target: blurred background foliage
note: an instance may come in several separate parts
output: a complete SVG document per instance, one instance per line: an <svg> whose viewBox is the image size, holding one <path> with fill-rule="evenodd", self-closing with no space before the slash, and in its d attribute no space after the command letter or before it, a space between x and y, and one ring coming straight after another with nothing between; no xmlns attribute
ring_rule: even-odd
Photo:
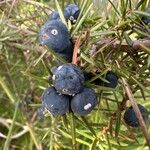
<svg viewBox="0 0 150 150"><path fill-rule="evenodd" d="M142 16L150 17L150 15L144 12L146 8L150 7L150 0L86 0L58 1L62 10L67 3L77 3L81 9L81 15L74 26L67 25L75 41L82 34L81 45L79 51L80 66L85 70L90 72L101 71L94 78L98 78L105 74L107 70L113 70L119 77L119 83L116 89L107 88L102 86L95 85L90 82L85 83L94 88L98 96L99 104L91 114L85 117L75 116L69 113L61 117L54 118L48 114L43 120L37 119L36 112L41 103L41 97L43 90L51 84L51 75L50 68L55 65L52 52L45 47L40 47L38 39L38 31L47 19L52 10L58 8L57 1L48 0L1 0L0 5L0 94L0 149L23 149L27 150L38 149L48 149L53 150L66 149L97 150L95 149L106 150L108 149L113 150L117 149L125 150L129 149L136 150L149 150L145 138L140 128L131 128L125 124L122 118L125 109L131 104L126 95L124 90L124 86L121 77L125 78L128 82L137 102L146 107L150 113L150 51L149 47L144 47L140 50L134 49L133 46L134 41L141 39L150 39L150 26L144 24L141 20ZM150 120L147 125L150 133Z"/></svg>

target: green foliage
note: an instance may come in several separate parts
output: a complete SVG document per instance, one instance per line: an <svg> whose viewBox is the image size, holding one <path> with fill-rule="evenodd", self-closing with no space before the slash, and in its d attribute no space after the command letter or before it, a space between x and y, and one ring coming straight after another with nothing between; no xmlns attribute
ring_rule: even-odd
<svg viewBox="0 0 150 150"><path fill-rule="evenodd" d="M131 105L125 93L124 86L122 79L126 79L137 102L145 106L150 111L150 88L150 46L143 45L140 49L133 48L135 41L141 39L145 40L150 38L150 25L145 25L141 20L141 16L148 16L150 15L142 11L149 7L150 0L120 0L116 1L111 0L105 1L105 7L101 7L102 2L99 0L73 0L81 7L81 12L76 24L71 26L71 23L65 21L62 13L62 9L68 3L64 1L40 0L7 1L3 0L0 3L0 91L0 137L1 139L0 144L3 149L52 149L56 150L61 149L74 149L105 150L109 149L113 150L118 149L124 150L128 149L145 150L149 149L143 134L141 128L132 129L125 124L122 117L125 108ZM70 113L60 117L54 118L48 114L43 121L36 118L36 112L41 103L41 96L44 89L52 84L51 77L52 75L50 70L55 64L53 58L63 59L45 47L39 46L38 39L38 31L47 19L50 11L54 9L58 10L62 20L68 27L74 39L82 35L79 51L80 66L82 64L83 70L94 72L96 70L102 73L97 73L91 80L86 82L86 85L90 86L95 89L99 102L95 110L89 115L84 117L76 116ZM107 88L102 86L92 84L92 81L99 78L107 82L102 76L110 69L114 71L119 77L119 84L116 89ZM150 121L147 122L148 131L150 132Z"/></svg>

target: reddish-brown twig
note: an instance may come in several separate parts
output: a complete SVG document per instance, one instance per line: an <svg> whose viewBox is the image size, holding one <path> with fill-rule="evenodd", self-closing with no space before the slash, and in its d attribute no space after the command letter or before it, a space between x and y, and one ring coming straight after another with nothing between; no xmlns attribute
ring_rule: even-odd
<svg viewBox="0 0 150 150"><path fill-rule="evenodd" d="M78 36L80 37L76 40L74 48L73 53L72 63L77 65L78 61L77 57L79 46L80 48L80 44L81 36Z"/></svg>

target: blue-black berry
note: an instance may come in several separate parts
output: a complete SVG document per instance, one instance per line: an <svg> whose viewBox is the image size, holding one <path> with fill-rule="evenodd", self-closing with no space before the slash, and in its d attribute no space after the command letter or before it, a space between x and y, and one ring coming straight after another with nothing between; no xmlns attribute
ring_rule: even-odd
<svg viewBox="0 0 150 150"><path fill-rule="evenodd" d="M94 74L93 73L84 71L83 74L84 72L85 81L87 81L93 78L94 76Z"/></svg>
<svg viewBox="0 0 150 150"><path fill-rule="evenodd" d="M141 19L146 25L150 23L150 17L146 16L143 16ZM146 11L146 12L150 14L150 9L149 7Z"/></svg>
<svg viewBox="0 0 150 150"><path fill-rule="evenodd" d="M84 89L79 93L74 96L71 101L71 108L74 113L78 115L83 116L89 114L94 108L97 104L98 103L97 100L96 94L94 90L90 88L86 87L84 87Z"/></svg>
<svg viewBox="0 0 150 150"><path fill-rule="evenodd" d="M110 71L108 71L105 78L109 83L106 83L105 81L104 86L112 88L115 88L117 86L118 82L118 77L114 72Z"/></svg>
<svg viewBox="0 0 150 150"><path fill-rule="evenodd" d="M41 45L45 45L47 46L55 52L60 54L62 56L67 60L70 62L72 58L73 50L73 45L70 39L70 36L66 26L59 20L48 20L41 28L39 34L39 38Z"/></svg>
<svg viewBox="0 0 150 150"><path fill-rule="evenodd" d="M118 77L114 72L110 71L109 70L106 74L105 78L108 82L109 83L104 82L99 78L98 78L91 82L94 83L95 85L99 85L107 87L114 88L117 86L118 82ZM85 80L88 81L86 80L91 80L95 75L93 73L89 72L84 72Z"/></svg>
<svg viewBox="0 0 150 150"><path fill-rule="evenodd" d="M66 20L70 20L72 24L76 23L76 21L79 15L80 11L80 10L78 6L74 4L69 4L71 5L67 5L64 10L64 18L65 16Z"/></svg>
<svg viewBox="0 0 150 150"><path fill-rule="evenodd" d="M62 115L69 111L69 104L70 98L68 96L64 95L62 95L58 93L57 92L54 87L50 87L46 89L43 94L42 99L42 105L40 109L39 107L38 114L41 116L43 116L45 111L47 111L53 115L54 116Z"/></svg>
<svg viewBox="0 0 150 150"><path fill-rule="evenodd" d="M84 81L85 81L83 73L79 67L73 64L69 63L68 64L64 64L60 66L56 69L55 70L53 74L54 74L53 77L53 82L54 86L58 92L63 93L61 94L71 95L75 95L75 94L80 92L83 88Z"/></svg>
<svg viewBox="0 0 150 150"><path fill-rule="evenodd" d="M139 126L139 122L136 116L132 106L130 107L125 111L124 116L124 120L126 124L132 127L138 127ZM145 107L141 106L143 105L138 104L139 109L142 115L145 122L148 120L148 112Z"/></svg>
<svg viewBox="0 0 150 150"><path fill-rule="evenodd" d="M85 82L86 81L90 80L94 77L96 76L93 74L94 73L84 71ZM99 78L98 78L93 81L91 82L94 83L96 85L102 85L103 81Z"/></svg>
<svg viewBox="0 0 150 150"><path fill-rule="evenodd" d="M54 10L54 12L53 10L49 16L49 20L55 20L60 19L59 13L58 12Z"/></svg>

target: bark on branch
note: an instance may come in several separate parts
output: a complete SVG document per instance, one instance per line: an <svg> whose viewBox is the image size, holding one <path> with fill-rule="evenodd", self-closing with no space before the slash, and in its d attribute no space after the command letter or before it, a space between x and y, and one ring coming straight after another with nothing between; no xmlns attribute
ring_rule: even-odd
<svg viewBox="0 0 150 150"><path fill-rule="evenodd" d="M132 45L128 45L126 42L122 42L121 46L120 43L120 41L116 40L118 39L106 38L102 38L104 39L99 39L101 40L97 42L96 45L106 45L106 47L111 47L109 48L115 49L119 47L121 47L119 48L127 52L132 51L136 52L141 51L143 50L143 46L149 48L150 48L150 38L144 39L139 39L135 41L133 41Z"/></svg>

